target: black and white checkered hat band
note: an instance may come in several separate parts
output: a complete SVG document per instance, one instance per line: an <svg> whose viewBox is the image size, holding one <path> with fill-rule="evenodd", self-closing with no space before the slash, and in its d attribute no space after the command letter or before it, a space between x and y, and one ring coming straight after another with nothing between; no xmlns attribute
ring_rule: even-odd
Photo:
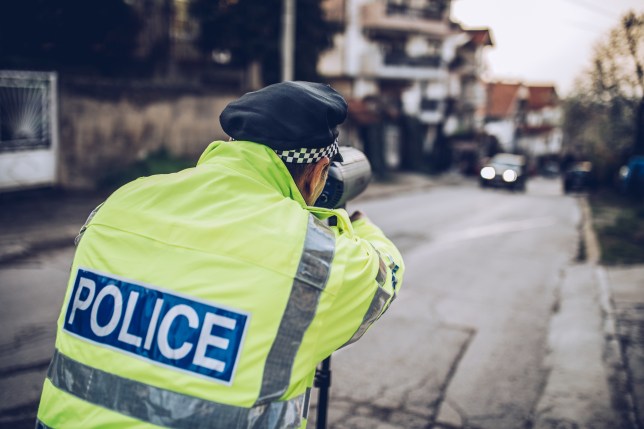
<svg viewBox="0 0 644 429"><path fill-rule="evenodd" d="M325 157L332 159L339 152L337 138L332 144L326 147L318 148L302 148L293 150L281 151L275 151L278 156L286 163L305 164L315 163L322 158Z"/></svg>

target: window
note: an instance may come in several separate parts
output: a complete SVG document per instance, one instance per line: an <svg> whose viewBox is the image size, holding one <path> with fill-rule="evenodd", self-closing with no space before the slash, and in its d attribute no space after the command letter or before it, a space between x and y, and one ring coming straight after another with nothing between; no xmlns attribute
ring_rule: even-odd
<svg viewBox="0 0 644 429"><path fill-rule="evenodd" d="M445 14L449 0L387 0L387 15L404 15L412 18L425 19L442 20Z"/></svg>
<svg viewBox="0 0 644 429"><path fill-rule="evenodd" d="M381 47L386 65L395 66L436 67L439 67L442 60L440 53L440 42L431 40L424 38L413 37L408 40L402 38L385 40L381 41Z"/></svg>
<svg viewBox="0 0 644 429"><path fill-rule="evenodd" d="M51 144L49 117L50 112L49 99L50 89L48 81L25 78L21 79L9 77L0 79L0 152L6 152L29 149L29 150L50 148Z"/></svg>
<svg viewBox="0 0 644 429"><path fill-rule="evenodd" d="M440 100L423 98L421 101L421 110L426 111L437 111L439 108L440 104Z"/></svg>

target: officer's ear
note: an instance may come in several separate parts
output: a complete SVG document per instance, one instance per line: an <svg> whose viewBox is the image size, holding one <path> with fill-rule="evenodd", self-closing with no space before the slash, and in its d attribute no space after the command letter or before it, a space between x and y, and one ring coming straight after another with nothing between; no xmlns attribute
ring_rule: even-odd
<svg viewBox="0 0 644 429"><path fill-rule="evenodd" d="M330 159L327 157L323 157L311 166L307 172L302 183L303 187L303 195L307 204L311 205L316 201L324 187L327 178L328 170L330 166Z"/></svg>

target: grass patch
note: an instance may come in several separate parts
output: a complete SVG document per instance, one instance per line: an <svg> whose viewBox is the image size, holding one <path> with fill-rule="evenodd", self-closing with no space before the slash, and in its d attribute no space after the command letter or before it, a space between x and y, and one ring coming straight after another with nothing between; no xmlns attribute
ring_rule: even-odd
<svg viewBox="0 0 644 429"><path fill-rule="evenodd" d="M145 158L122 169L113 172L103 178L99 185L103 189L115 189L140 177L148 176L158 174L165 174L177 172L190 167L194 167L195 163L194 161L178 158L173 156L164 148L152 153Z"/></svg>
<svg viewBox="0 0 644 429"><path fill-rule="evenodd" d="M594 226L601 249L601 263L608 265L621 265L640 264L644 263L644 202L631 199L621 195L607 192L592 194L589 200L591 208Z"/></svg>

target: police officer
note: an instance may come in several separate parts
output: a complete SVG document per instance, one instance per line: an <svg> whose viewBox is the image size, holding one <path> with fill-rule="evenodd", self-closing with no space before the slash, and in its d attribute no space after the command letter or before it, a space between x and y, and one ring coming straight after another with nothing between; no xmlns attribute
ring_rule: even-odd
<svg viewBox="0 0 644 429"><path fill-rule="evenodd" d="M338 155L338 126L346 118L347 102L328 85L304 82L283 82L245 95L228 105L220 116L221 125L232 140L210 143L195 167L177 173L140 178L117 190L95 211L82 229L58 326L55 352L42 392L37 425L44 428L142 427L207 428L294 428L306 426L308 397L317 364L338 348L356 341L386 310L401 286L403 263L399 252L375 225L359 212L350 218L345 211L312 207L325 183L330 162ZM334 218L336 226L328 227L327 219Z"/></svg>

